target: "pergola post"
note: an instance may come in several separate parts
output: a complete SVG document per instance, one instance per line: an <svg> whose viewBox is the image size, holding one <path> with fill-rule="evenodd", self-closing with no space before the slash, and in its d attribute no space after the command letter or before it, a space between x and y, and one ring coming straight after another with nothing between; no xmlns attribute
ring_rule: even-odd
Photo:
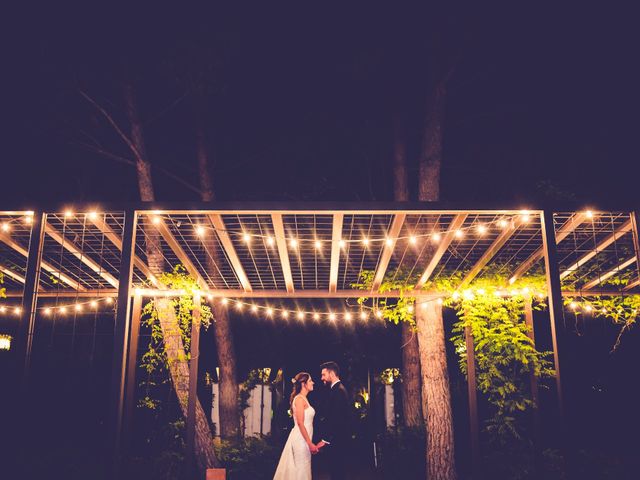
<svg viewBox="0 0 640 480"><path fill-rule="evenodd" d="M482 471L480 449L478 408L477 391L476 370L475 351L474 342L470 326L465 326L464 330L466 351L467 373L468 396L470 436L470 441L472 460L473 474L473 478L481 478Z"/></svg>
<svg viewBox="0 0 640 480"><path fill-rule="evenodd" d="M537 472L540 472L541 460L541 432L538 389L538 382L534 371L530 371L530 378L531 399L533 403L532 416L532 423L534 455L534 466ZM524 301L525 323L528 329L527 334L535 349L535 329L534 331L532 296L526 296Z"/></svg>
<svg viewBox="0 0 640 480"><path fill-rule="evenodd" d="M28 381L31 358L31 354L36 315L37 293L44 236L43 226L45 219L45 213L38 211L32 215L32 228L30 237L21 311L21 315L17 338L18 361L22 364L21 392L25 393L28 386Z"/></svg>
<svg viewBox="0 0 640 480"><path fill-rule="evenodd" d="M124 407L124 399L130 324L129 319L131 303L130 296L134 260L137 214L135 210L126 210L125 215L119 281L118 296L115 323L112 375L112 429L113 443L112 474L113 478L119 478L120 456L121 451Z"/></svg>
<svg viewBox="0 0 640 480"><path fill-rule="evenodd" d="M142 296L136 292L133 301L131 316L130 336L128 352L125 399L125 407L123 423L123 434L126 442L126 448L130 447L133 428L133 423L135 404L136 381L137 357L142 307Z"/></svg>
<svg viewBox="0 0 640 480"><path fill-rule="evenodd" d="M199 295L194 295L194 306L192 314L191 339L190 350L188 400L186 424L186 442L187 472L192 476L195 470L195 434L196 412L197 389L198 377L199 347L201 316L201 299Z"/></svg>
<svg viewBox="0 0 640 480"><path fill-rule="evenodd" d="M637 278L640 279L640 259L640 240L640 234L639 229L640 223L640 216L638 210L634 210L630 215L632 227L633 239L634 251L635 249L636 264L638 276Z"/></svg>
<svg viewBox="0 0 640 480"><path fill-rule="evenodd" d="M558 330L562 327L563 311L563 306L556 240L555 235L553 212L548 210L544 210L541 218L543 241L548 298L550 321L550 325L553 349L557 394L558 407L561 418L564 419L564 408L558 345Z"/></svg>

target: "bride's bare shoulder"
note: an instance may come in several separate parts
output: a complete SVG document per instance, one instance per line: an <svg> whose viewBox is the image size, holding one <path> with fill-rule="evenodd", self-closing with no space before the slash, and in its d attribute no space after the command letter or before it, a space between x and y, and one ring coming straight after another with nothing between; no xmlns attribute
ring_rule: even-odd
<svg viewBox="0 0 640 480"><path fill-rule="evenodd" d="M302 396L303 395L299 395L294 398L294 406L296 407L300 407L304 409L305 409L310 405L307 399Z"/></svg>

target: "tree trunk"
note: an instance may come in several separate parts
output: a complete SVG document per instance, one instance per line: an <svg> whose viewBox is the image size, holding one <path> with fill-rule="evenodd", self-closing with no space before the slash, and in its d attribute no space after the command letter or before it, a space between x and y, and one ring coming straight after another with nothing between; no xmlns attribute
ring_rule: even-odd
<svg viewBox="0 0 640 480"><path fill-rule="evenodd" d="M446 360L445 339L442 312L442 306L433 300L418 306L416 313L418 332L418 340L421 356L422 388L422 406L426 424L426 450L427 476L428 480L453 480L457 478L455 463L452 415L448 372Z"/></svg>
<svg viewBox="0 0 640 480"><path fill-rule="evenodd" d="M239 389L237 380L235 352L233 338L230 326L228 309L216 302L213 306L214 320L214 333L220 374L219 379L219 401L220 435L225 439L230 439L239 435L240 431ZM215 197L210 170L209 153L201 115L196 120L196 149L201 195L202 200L206 202L214 201ZM209 253L206 257L206 266L212 277L217 270L216 265L221 254L218 250L218 244L212 236L206 239L206 248Z"/></svg>
<svg viewBox="0 0 640 480"><path fill-rule="evenodd" d="M443 146L443 131L445 111L446 87L445 81L438 81L433 87L428 94L426 115L421 152L419 160L419 175L418 196L420 201L438 201L440 197L440 176Z"/></svg>
<svg viewBox="0 0 640 480"><path fill-rule="evenodd" d="M401 323L402 336L402 378L401 389L404 423L406 427L423 427L423 420L420 399L420 363L417 337L414 326L405 321ZM408 181L406 150L406 134L401 114L396 112L393 117L394 146L393 153L394 201L408 201L410 196Z"/></svg>
<svg viewBox="0 0 640 480"><path fill-rule="evenodd" d="M157 298L155 302L163 335L163 341L167 355L169 369L174 389L180 404L182 412L186 419L187 411L189 366L180 335L178 322L172 309L168 307L169 303L167 299ZM136 167L140 196L143 201L155 201L150 162L147 160L142 127L139 116L133 86L128 83L124 88L125 108L130 125L131 133L131 140L135 149ZM213 447L212 436L206 416L198 399L196 405L196 433L195 450L196 462L203 472L208 468L219 466ZM159 235L154 229L146 229L145 234L147 260L151 271L157 278L164 270L164 258L162 253Z"/></svg>
<svg viewBox="0 0 640 480"><path fill-rule="evenodd" d="M452 411L450 399L450 384L448 375L445 345L445 337L441 305L433 301L416 309L420 362L422 374L423 410L427 435L426 463L429 480L456 478ZM438 201L440 197L440 176L442 156L446 90L446 80L440 80L433 83L428 95L426 117L421 152L419 160L419 176L418 193L420 201Z"/></svg>
<svg viewBox="0 0 640 480"><path fill-rule="evenodd" d="M164 348L167 355L169 371L182 414L186 418L187 414L189 391L189 367L186 357L180 329L171 300L167 298L157 297L154 302L162 328ZM219 466L213 447L212 437L206 415L199 401L196 401L195 439L195 456L199 471L204 472L209 468Z"/></svg>

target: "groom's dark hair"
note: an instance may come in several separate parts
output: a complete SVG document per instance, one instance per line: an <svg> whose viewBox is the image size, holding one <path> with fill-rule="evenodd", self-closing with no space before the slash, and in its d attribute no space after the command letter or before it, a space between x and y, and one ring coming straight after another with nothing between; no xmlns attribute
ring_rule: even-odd
<svg viewBox="0 0 640 480"><path fill-rule="evenodd" d="M324 363L320 365L321 369L326 369L335 373L335 375L339 377L340 373L340 369L339 365L335 362L334 361L330 361Z"/></svg>

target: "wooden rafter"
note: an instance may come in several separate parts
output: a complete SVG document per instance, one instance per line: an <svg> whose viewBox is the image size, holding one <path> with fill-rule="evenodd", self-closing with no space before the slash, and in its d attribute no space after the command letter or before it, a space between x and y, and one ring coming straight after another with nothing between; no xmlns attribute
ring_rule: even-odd
<svg viewBox="0 0 640 480"><path fill-rule="evenodd" d="M51 237L55 241L74 256L82 263L88 267L112 286L118 288L118 281L115 277L105 270L97 263L93 260L73 242L66 238L61 234L51 225L47 222L45 222L45 233Z"/></svg>
<svg viewBox="0 0 640 480"><path fill-rule="evenodd" d="M342 238L342 233L344 214L340 213L335 213L333 216L332 237L331 250L330 273L329 278L329 291L333 292L337 291L337 286L339 266L341 248L340 247L340 242Z"/></svg>
<svg viewBox="0 0 640 480"><path fill-rule="evenodd" d="M632 230L632 225L631 220L628 220L616 231L597 244L595 248L581 257L573 264L560 273L560 279L563 279L576 271L580 267L596 256L597 254L601 252L617 240Z"/></svg>
<svg viewBox="0 0 640 480"><path fill-rule="evenodd" d="M388 242L385 242L378 266L373 281L371 290L374 291L378 290L384 278L396 244L398 236L399 236L406 217L405 213L395 215L390 229L387 236Z"/></svg>
<svg viewBox="0 0 640 480"><path fill-rule="evenodd" d="M214 227L222 246L237 277L245 291L250 292L252 291L252 287L238 256L234 246L228 233L223 219L220 214L209 214L208 217Z"/></svg>
<svg viewBox="0 0 640 480"><path fill-rule="evenodd" d="M480 272L499 251L513 235L523 222L519 217L513 226L505 228L499 235L463 279L458 288L464 288L474 280Z"/></svg>
<svg viewBox="0 0 640 480"><path fill-rule="evenodd" d="M589 290L600 284L608 279L636 262L637 258L638 257L634 256L617 265L613 268L607 272L582 286L582 289Z"/></svg>
<svg viewBox="0 0 640 480"><path fill-rule="evenodd" d="M423 274L416 285L416 289L420 289L424 286L431 276L439 262L451 243L455 236L456 231L462 226L467 217L467 213L456 215L449 226L448 230L442 237Z"/></svg>
<svg viewBox="0 0 640 480"><path fill-rule="evenodd" d="M571 217L556 233L556 244L558 244L574 231L590 217L586 212L578 212ZM542 247L537 250L523 262L520 265L515 271L509 281L509 283L513 283L526 272L538 261L543 258L544 252L544 248Z"/></svg>
<svg viewBox="0 0 640 480"><path fill-rule="evenodd" d="M7 267L1 264L0 265L0 272L18 282L24 284L25 282L25 278Z"/></svg>
<svg viewBox="0 0 640 480"><path fill-rule="evenodd" d="M626 291L628 291L640 285L640 278L638 278L634 280L626 285L623 290Z"/></svg>
<svg viewBox="0 0 640 480"><path fill-rule="evenodd" d="M87 220L91 222L95 227L121 251L123 246L121 236L107 224L101 216L91 217L87 215ZM134 264L153 285L159 288L161 287L160 283L144 261L139 256L135 255L134 258Z"/></svg>
<svg viewBox="0 0 640 480"><path fill-rule="evenodd" d="M278 214L272 214L272 223L273 223L275 239L278 250L287 293L294 293L294 286L286 242L283 219L281 214L277 213Z"/></svg>
<svg viewBox="0 0 640 480"><path fill-rule="evenodd" d="M191 276L195 279L200 288L205 290L208 289L207 282L193 263L188 255L184 250L171 232L167 225L162 221L154 225L154 226L174 253L178 259L186 269Z"/></svg>
<svg viewBox="0 0 640 480"><path fill-rule="evenodd" d="M54 275L56 279L77 291L86 291L87 289L79 283L60 271L44 260L41 260L40 264L41 268ZM29 257L29 251L13 240L10 236L4 233L0 232L0 240L11 248L27 258Z"/></svg>

